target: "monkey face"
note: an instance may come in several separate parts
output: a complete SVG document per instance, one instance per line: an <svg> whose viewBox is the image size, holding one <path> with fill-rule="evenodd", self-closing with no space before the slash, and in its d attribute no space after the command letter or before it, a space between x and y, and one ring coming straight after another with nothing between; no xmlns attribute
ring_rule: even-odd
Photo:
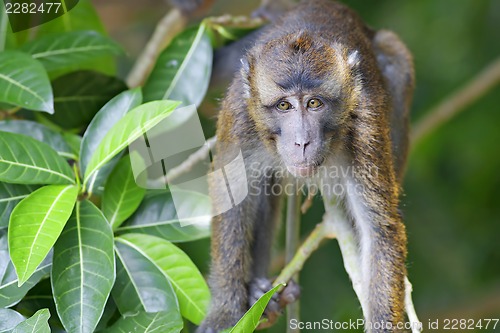
<svg viewBox="0 0 500 333"><path fill-rule="evenodd" d="M274 110L270 110L274 115L271 123L275 131L274 141L277 152L290 173L296 176L304 177L311 176L319 165L323 162L327 146L325 138L326 134L323 127L326 118L331 111L328 101L320 96L308 95L290 95L281 97L277 103L273 106Z"/></svg>
<svg viewBox="0 0 500 333"><path fill-rule="evenodd" d="M289 172L296 176L303 177L312 176L314 172L333 151L332 147L341 140L342 134L339 129L346 128L344 123L356 102L357 94L356 81L351 73L348 52L330 45L308 35L301 34L288 36L283 40L274 40L256 50L250 54L247 80L249 113L254 120L260 134L264 133L264 139L269 147L277 153Z"/></svg>

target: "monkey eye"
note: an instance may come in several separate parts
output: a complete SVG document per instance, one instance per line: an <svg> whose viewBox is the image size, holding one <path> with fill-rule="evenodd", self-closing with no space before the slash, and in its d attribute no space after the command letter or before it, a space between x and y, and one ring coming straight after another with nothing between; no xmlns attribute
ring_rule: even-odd
<svg viewBox="0 0 500 333"><path fill-rule="evenodd" d="M316 109L322 106L323 104L319 99L313 98L307 102L307 107L312 109Z"/></svg>
<svg viewBox="0 0 500 333"><path fill-rule="evenodd" d="M289 102L285 101L281 101L277 103L276 108L281 111L286 111L292 108L292 106Z"/></svg>

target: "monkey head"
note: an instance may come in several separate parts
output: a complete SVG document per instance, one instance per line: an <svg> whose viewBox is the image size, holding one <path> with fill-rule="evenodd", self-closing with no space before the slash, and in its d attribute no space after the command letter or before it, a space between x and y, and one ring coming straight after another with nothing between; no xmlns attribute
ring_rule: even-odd
<svg viewBox="0 0 500 333"><path fill-rule="evenodd" d="M345 123L350 120L360 94L361 81L356 70L359 60L357 51L346 49L321 38L302 33L278 37L251 49L243 63L242 72L244 80L246 101L249 113L261 138L273 155L279 157L281 163L293 176L304 177L313 175L316 170L334 150L335 144L339 145L349 125Z"/></svg>

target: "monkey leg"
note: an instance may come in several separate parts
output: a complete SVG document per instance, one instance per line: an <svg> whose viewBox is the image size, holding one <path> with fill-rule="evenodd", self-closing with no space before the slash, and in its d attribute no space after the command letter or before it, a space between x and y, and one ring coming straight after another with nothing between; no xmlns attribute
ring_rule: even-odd
<svg viewBox="0 0 500 333"><path fill-rule="evenodd" d="M258 214L255 224L254 239L252 245L253 262L252 271L252 279L249 288L249 306L251 306L265 293L273 287L271 280L268 279L268 270L270 262L270 255L276 227L279 217L281 198L280 196L272 194L272 189L274 185L280 185L272 176L264 179L262 186L266 195L261 197ZM264 316L269 320L266 323L266 327L273 325L281 314L286 306L299 298L300 294L300 289L296 283L292 281L281 292L274 295L268 304L264 312Z"/></svg>
<svg viewBox="0 0 500 333"><path fill-rule="evenodd" d="M272 186L272 181L265 177L255 180L248 175L249 183L249 192L243 201L228 211L215 217L212 224L212 264L209 282L212 293L212 300L209 313L197 332L218 332L234 325L249 308L249 288L256 279L265 278L267 274L273 231L276 224L274 220L278 212L279 198L266 190L266 186ZM222 197L227 188L225 182L216 183L212 181L211 186L212 198ZM229 184L233 179L232 175L227 174ZM233 177L241 178L241 174ZM216 198L213 205L217 205Z"/></svg>
<svg viewBox="0 0 500 333"><path fill-rule="evenodd" d="M212 299L209 311L204 321L197 331L199 333L218 332L235 324L247 309L248 298L247 285L251 258L249 254L250 246L248 235L252 229L252 224L245 220L243 207L236 207L232 210L215 217L212 223L212 263L209 283L212 294Z"/></svg>

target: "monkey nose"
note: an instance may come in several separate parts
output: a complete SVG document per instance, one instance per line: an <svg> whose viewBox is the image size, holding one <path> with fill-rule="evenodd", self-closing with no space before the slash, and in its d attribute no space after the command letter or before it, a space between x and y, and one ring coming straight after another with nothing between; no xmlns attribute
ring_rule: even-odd
<svg viewBox="0 0 500 333"><path fill-rule="evenodd" d="M302 153L302 157L306 156L305 155L305 152L306 148L310 143L310 141L302 140L297 140L296 139L295 144L296 147L301 149Z"/></svg>

